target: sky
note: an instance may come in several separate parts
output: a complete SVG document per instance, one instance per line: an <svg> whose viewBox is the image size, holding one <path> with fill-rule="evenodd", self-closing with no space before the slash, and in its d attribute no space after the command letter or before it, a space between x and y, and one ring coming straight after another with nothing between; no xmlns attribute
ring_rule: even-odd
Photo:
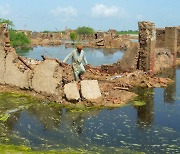
<svg viewBox="0 0 180 154"><path fill-rule="evenodd" d="M65 30L65 28L71 29L75 29L82 26L86 26L91 27L96 30L101 30L106 31L110 29L123 30L138 30L138 21L147 21L154 22L156 27L159 28L174 26L180 26L180 0L0 0L0 18L11 20L14 24L16 29L21 30L43 31L45 30L54 31L58 31Z"/></svg>

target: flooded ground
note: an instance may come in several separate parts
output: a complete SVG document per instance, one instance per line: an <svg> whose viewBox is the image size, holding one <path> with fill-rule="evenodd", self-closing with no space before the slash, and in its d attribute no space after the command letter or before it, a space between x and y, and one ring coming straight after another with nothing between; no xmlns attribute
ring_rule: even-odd
<svg viewBox="0 0 180 154"><path fill-rule="evenodd" d="M117 62L117 60L122 59L123 53L124 55L123 51L116 49L100 49L102 48L96 49L88 48L84 48L86 58L87 58L88 63L94 65L111 64L115 62ZM56 47L43 47L37 46L30 50L16 50L19 55L22 56L35 59L42 60L41 55L44 55L51 58L58 58L61 60L63 60L71 51L75 49L76 48L65 48L64 44L60 46Z"/></svg>
<svg viewBox="0 0 180 154"><path fill-rule="evenodd" d="M44 151L45 150L74 149L80 152L95 152L106 153L110 152L115 153L134 153L134 151L149 153L180 153L180 127L179 123L180 115L180 69L177 69L175 73L175 83L166 88L157 88L149 90L138 89L137 92L140 94L139 101L144 101L144 103L139 105L137 104L132 105L131 103L128 105L120 108L110 109L99 109L81 108L75 109L67 107L63 107L59 105L44 101L38 101L30 97L7 93L0 93L0 142L4 144L13 145L25 145L34 150Z"/></svg>
<svg viewBox="0 0 180 154"><path fill-rule="evenodd" d="M133 105L132 102L125 106L120 108L84 108L80 106L76 108L62 106L59 104L46 101L41 101L26 95L11 93L0 93L0 152L6 144L8 148L15 146L23 146L39 152L52 150L57 151L93 153L97 152L102 153L129 153L142 152L151 154L152 153L180 153L180 127L179 123L180 115L180 69L176 69L169 77L173 78L175 82L166 88L142 89L137 89L136 92L140 96ZM62 60L73 48L68 48L66 52L60 50L63 46L58 47L60 48L44 47L38 47L33 50L25 52L17 52L21 55L33 58L40 59L42 55L57 57ZM91 64L97 65L101 64L101 60L94 60L87 56L93 54L95 59L98 59L98 55L106 55L106 53L101 50L96 53L96 49L95 52L90 51L86 51L87 57ZM107 59L115 58L120 59L122 52L120 51L110 54L113 57ZM109 51L108 52L107 57L109 56Z"/></svg>

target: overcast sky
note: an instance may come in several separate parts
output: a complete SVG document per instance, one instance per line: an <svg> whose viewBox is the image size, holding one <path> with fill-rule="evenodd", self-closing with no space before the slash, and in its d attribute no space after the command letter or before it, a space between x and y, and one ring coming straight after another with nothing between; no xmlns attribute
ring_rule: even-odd
<svg viewBox="0 0 180 154"><path fill-rule="evenodd" d="M123 30L134 30L138 29L137 25L138 21L150 21L155 23L156 27L175 26L180 26L180 0L0 0L0 18L8 19L12 21L17 29L23 29L35 31L54 30L64 30L66 26L68 28L75 29L80 26L88 26L93 28L96 30L106 30L110 29Z"/></svg>

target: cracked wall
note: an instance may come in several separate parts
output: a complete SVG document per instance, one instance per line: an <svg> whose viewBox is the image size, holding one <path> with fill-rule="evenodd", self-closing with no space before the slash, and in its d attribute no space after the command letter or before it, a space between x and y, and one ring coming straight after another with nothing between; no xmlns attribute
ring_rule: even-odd
<svg viewBox="0 0 180 154"><path fill-rule="evenodd" d="M31 59L21 57L17 55L15 49L10 47L10 42L8 33L7 29L5 25L0 24L0 57L0 84L5 84L18 87L22 89L28 90L32 90L45 96L49 98L54 101L61 102L63 93L62 86L62 75L63 73L62 68L57 61L52 59L50 60L39 61L31 63Z"/></svg>

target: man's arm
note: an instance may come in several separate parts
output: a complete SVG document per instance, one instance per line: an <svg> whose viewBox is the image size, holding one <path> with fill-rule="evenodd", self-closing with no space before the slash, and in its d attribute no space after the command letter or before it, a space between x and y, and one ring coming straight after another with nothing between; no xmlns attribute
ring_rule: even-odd
<svg viewBox="0 0 180 154"><path fill-rule="evenodd" d="M83 59L86 66L88 63L86 58L84 54Z"/></svg>
<svg viewBox="0 0 180 154"><path fill-rule="evenodd" d="M72 52L68 54L63 61L65 64L68 60L68 59L72 57L73 53L74 52Z"/></svg>

